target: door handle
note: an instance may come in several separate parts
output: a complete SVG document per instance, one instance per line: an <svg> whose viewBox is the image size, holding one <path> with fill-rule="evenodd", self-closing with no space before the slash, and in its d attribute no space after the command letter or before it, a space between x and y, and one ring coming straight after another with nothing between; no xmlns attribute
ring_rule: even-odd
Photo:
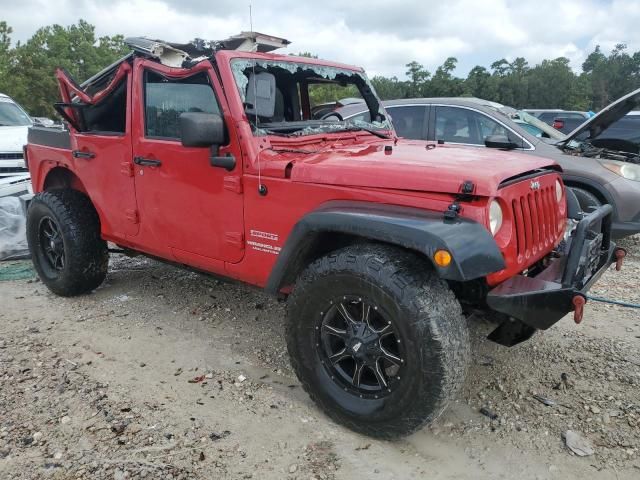
<svg viewBox="0 0 640 480"><path fill-rule="evenodd" d="M95 155L93 152L87 151L73 150L72 153L72 157L77 158L91 159L95 157Z"/></svg>
<svg viewBox="0 0 640 480"><path fill-rule="evenodd" d="M136 156L135 158L134 156L134 163L138 165L145 166L159 166L163 163L160 160L143 158L145 157Z"/></svg>

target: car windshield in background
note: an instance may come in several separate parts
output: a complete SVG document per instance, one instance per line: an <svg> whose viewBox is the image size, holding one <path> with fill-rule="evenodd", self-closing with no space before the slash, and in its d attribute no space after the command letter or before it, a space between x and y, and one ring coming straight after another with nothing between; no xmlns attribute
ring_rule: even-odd
<svg viewBox="0 0 640 480"><path fill-rule="evenodd" d="M541 134L534 134L535 136L543 138L551 138L549 139L560 141L565 139L566 135L530 114L524 111L520 110L511 115L515 119L520 119L520 120L542 132Z"/></svg>
<svg viewBox="0 0 640 480"><path fill-rule="evenodd" d="M522 128L527 131L531 134L539 138L542 138L544 132L540 129L532 125L520 120L516 120L514 119L517 124Z"/></svg>
<svg viewBox="0 0 640 480"><path fill-rule="evenodd" d="M384 112L367 78L362 72L334 67L289 61L270 61L243 58L232 60L231 64L236 84L255 135L264 135L269 134L291 136L296 136L349 131L365 131L384 138L392 129L390 121L385 117ZM344 120L337 109L347 104L362 102L364 107L373 109L373 114L366 119L361 118Z"/></svg>
<svg viewBox="0 0 640 480"><path fill-rule="evenodd" d="M27 126L32 124L31 120L27 114L17 105L9 99L5 98L0 98L0 127L5 126Z"/></svg>

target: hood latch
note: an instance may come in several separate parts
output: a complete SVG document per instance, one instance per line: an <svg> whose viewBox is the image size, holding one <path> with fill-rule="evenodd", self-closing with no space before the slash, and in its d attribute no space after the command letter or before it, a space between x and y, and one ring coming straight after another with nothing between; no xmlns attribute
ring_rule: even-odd
<svg viewBox="0 0 640 480"><path fill-rule="evenodd" d="M475 188L475 184L470 180L465 180L461 185L458 193L455 197L454 202L448 206L447 210L444 212L444 216L445 220L452 220L456 219L462 210L462 208L459 204L459 202L468 202L473 200L474 196Z"/></svg>

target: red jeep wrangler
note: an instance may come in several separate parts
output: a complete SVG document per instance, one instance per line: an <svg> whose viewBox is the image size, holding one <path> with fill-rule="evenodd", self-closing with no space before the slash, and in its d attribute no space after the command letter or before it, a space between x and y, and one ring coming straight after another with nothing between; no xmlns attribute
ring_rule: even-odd
<svg viewBox="0 0 640 480"><path fill-rule="evenodd" d="M25 153L36 194L28 210L28 238L36 271L51 291L67 297L95 290L106 279L110 241L127 251L254 285L289 299L285 333L292 364L306 391L328 415L356 431L388 438L408 434L438 416L462 383L470 354L466 315L479 309L490 313L499 324L488 338L508 346L527 339L538 329L547 329L571 310L579 321L587 290L622 252L610 241L611 208L608 204L587 215L578 212L551 161L492 149L487 151L399 139L362 69L313 59L268 53L280 40L251 32L217 43L178 45L138 38L128 40L133 52L79 86L63 70L57 73L62 101L55 106L69 125L69 132L31 127ZM342 120L326 102L357 96L366 102L372 121ZM564 238L568 215L575 229ZM420 116L410 119L420 129Z"/></svg>

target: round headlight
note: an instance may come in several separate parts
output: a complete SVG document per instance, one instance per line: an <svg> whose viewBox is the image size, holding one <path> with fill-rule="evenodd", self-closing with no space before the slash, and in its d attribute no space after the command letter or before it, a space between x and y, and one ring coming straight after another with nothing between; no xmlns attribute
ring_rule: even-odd
<svg viewBox="0 0 640 480"><path fill-rule="evenodd" d="M557 202L560 202L562 200L563 192L563 188L561 183L560 180L556 180L555 184L555 188L556 198Z"/></svg>
<svg viewBox="0 0 640 480"><path fill-rule="evenodd" d="M503 218L503 212L501 207L497 200L493 200L490 205L489 210L489 219L490 229L491 233L495 236L502 224Z"/></svg>

